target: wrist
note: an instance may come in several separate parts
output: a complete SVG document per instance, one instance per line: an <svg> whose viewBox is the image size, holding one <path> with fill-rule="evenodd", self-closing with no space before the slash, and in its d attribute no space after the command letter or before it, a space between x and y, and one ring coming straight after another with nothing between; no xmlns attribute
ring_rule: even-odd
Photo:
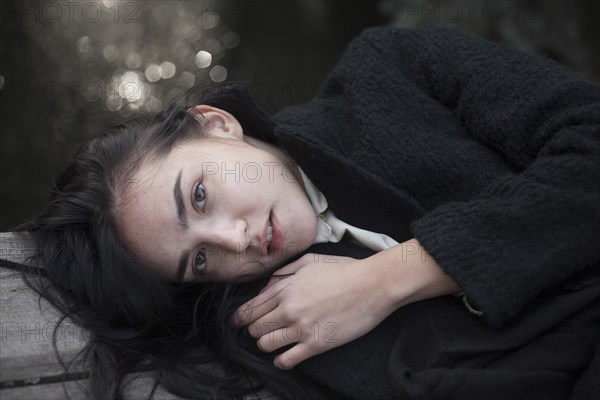
<svg viewBox="0 0 600 400"><path fill-rule="evenodd" d="M435 297L458 293L461 289L451 277L445 273L432 256L428 254L416 239L411 239L378 253L372 256L374 264L378 267L381 274L382 288L389 303L394 310L411 303Z"/></svg>

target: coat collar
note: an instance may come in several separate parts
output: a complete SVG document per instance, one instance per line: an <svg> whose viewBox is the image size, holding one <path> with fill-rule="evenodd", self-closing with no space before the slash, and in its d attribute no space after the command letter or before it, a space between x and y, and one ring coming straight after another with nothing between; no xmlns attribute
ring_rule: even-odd
<svg viewBox="0 0 600 400"><path fill-rule="evenodd" d="M339 144L327 139L323 133L313 127L287 123L285 118L279 118L276 125L256 104L245 89L238 86L233 86L224 89L208 97L203 103L224 109L236 117L244 129L245 134L274 144L286 150L328 200L330 206L339 218L357 227L387 234L399 242L412 238L409 224L423 214L425 210L415 199L364 168L359 167L344 155L344 149L336 148Z"/></svg>
<svg viewBox="0 0 600 400"><path fill-rule="evenodd" d="M424 213L423 209L414 199L363 168L357 166L333 148L330 143L321 140L305 131L291 131L282 126L276 126L274 134L280 146L287 150L292 157L324 195L337 217L352 225L365 229L388 234L400 243L413 237L410 232L410 223Z"/></svg>

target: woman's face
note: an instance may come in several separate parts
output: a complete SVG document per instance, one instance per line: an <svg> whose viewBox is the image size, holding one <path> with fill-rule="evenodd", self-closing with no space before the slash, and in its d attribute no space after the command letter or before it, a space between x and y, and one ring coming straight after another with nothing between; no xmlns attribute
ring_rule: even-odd
<svg viewBox="0 0 600 400"><path fill-rule="evenodd" d="M122 240L144 262L169 281L225 281L245 275L273 271L291 257L310 246L316 238L316 216L292 160L275 147L244 135L238 121L230 114L222 110L206 106L196 106L207 120L204 130L208 133L202 138L188 141L173 148L167 156L157 162L145 162L125 189L118 206L118 227Z"/></svg>

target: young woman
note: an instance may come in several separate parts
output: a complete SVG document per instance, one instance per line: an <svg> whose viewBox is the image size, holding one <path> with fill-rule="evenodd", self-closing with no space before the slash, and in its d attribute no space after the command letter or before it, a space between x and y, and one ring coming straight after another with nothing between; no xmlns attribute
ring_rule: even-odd
<svg viewBox="0 0 600 400"><path fill-rule="evenodd" d="M284 397L395 398L583 398L593 391L600 360L599 208L600 200L600 88L556 63L446 29L410 30L375 27L354 40L314 100L267 118L242 88L225 89L194 106L168 109L165 113L119 126L85 146L59 179L50 206L30 227L38 243L37 261L43 265L51 287L40 285L37 290L65 313L91 331L92 393L97 398L119 397L123 375L145 361L158 372L158 382L181 397L232 397L265 386Z"/></svg>

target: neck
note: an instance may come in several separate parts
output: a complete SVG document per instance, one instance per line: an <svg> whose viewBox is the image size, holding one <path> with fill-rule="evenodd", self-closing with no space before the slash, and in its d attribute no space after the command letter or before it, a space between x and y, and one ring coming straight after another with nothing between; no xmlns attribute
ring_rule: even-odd
<svg viewBox="0 0 600 400"><path fill-rule="evenodd" d="M268 152L276 156L282 163L292 174L296 180L301 186L306 195L306 189L302 178L300 174L298 164L294 160L285 150L274 145L253 137L244 134L244 141L253 146Z"/></svg>

